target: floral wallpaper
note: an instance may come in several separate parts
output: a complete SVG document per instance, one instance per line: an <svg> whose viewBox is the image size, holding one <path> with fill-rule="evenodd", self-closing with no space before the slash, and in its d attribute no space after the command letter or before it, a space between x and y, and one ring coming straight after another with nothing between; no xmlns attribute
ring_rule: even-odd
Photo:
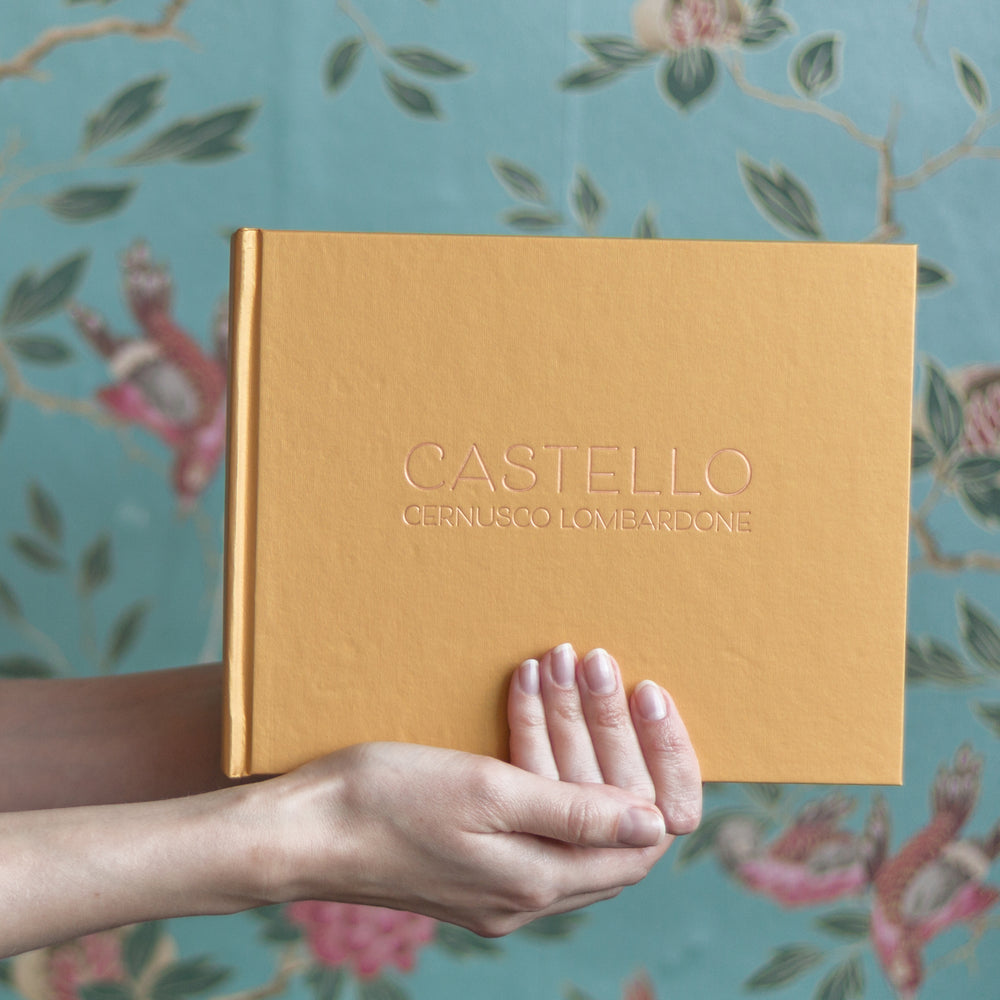
<svg viewBox="0 0 1000 1000"><path fill-rule="evenodd" d="M440 0L44 0L7 9L0 47L0 611L0 675L30 677L141 670L219 657L228 235L239 227L756 239L908 241L921 246L914 415L906 775L902 789L758 785L708 786L704 822L639 886L584 913L541 921L506 939L488 940L424 917L336 903L306 902L232 917L150 922L0 962L0 998L77 1000L508 998L663 1000L673 997L998 998L1000 990L1000 637L1000 282L996 281L1000 170L1000 35L990 1L669 0L475 3Z"/></svg>

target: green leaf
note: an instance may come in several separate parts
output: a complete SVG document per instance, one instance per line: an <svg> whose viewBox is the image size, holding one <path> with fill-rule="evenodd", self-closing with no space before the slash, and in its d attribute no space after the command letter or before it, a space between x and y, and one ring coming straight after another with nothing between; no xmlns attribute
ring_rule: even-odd
<svg viewBox="0 0 1000 1000"><path fill-rule="evenodd" d="M9 402L6 396L0 396L0 435L1 437L5 429L9 413Z"/></svg>
<svg viewBox="0 0 1000 1000"><path fill-rule="evenodd" d="M576 931L586 919L586 915L581 913L564 913L539 918L524 926L518 932L531 938L549 940L564 939Z"/></svg>
<svg viewBox="0 0 1000 1000"><path fill-rule="evenodd" d="M862 910L841 910L829 913L816 919L815 924L817 928L836 937L851 940L862 940L868 936L870 928L870 912Z"/></svg>
<svg viewBox="0 0 1000 1000"><path fill-rule="evenodd" d="M623 72L622 67L613 63L602 61L598 61L582 65L569 71L558 79L557 86L563 90L588 90L608 84L619 77Z"/></svg>
<svg viewBox="0 0 1000 1000"><path fill-rule="evenodd" d="M823 960L825 953L811 944L790 944L773 949L771 958L744 983L744 988L748 990L758 990L773 989L793 981Z"/></svg>
<svg viewBox="0 0 1000 1000"><path fill-rule="evenodd" d="M992 732L994 736L1000 737L1000 703L985 703L981 702L973 705L973 711L979 718Z"/></svg>
<svg viewBox="0 0 1000 1000"><path fill-rule="evenodd" d="M462 957L470 955L495 954L501 953L503 949L493 940L484 938L466 929L445 923L440 923L437 929L435 941L452 955Z"/></svg>
<svg viewBox="0 0 1000 1000"><path fill-rule="evenodd" d="M742 787L751 798L754 799L766 808L768 808L778 803L782 797L783 791L780 785L772 783L745 783Z"/></svg>
<svg viewBox="0 0 1000 1000"><path fill-rule="evenodd" d="M88 221L108 215L120 209L127 201L135 189L134 182L120 185L82 186L66 189L46 199L45 206L56 216L69 221Z"/></svg>
<svg viewBox="0 0 1000 1000"><path fill-rule="evenodd" d="M19 620L22 616L20 605L13 590L3 577L0 577L0 612L11 621Z"/></svg>
<svg viewBox="0 0 1000 1000"><path fill-rule="evenodd" d="M746 156L739 160L742 178L750 196L759 210L778 227L798 235L814 239L822 238L822 232L813 199L803 185L779 164L774 164L770 170Z"/></svg>
<svg viewBox="0 0 1000 1000"><path fill-rule="evenodd" d="M54 365L65 363L73 358L72 350L62 341L54 337L42 334L19 334L6 337L6 343L11 350L20 360L35 364Z"/></svg>
<svg viewBox="0 0 1000 1000"><path fill-rule="evenodd" d="M929 260L919 259L917 270L917 287L920 292L938 291L951 284L953 280L951 273L944 267Z"/></svg>
<svg viewBox="0 0 1000 1000"><path fill-rule="evenodd" d="M636 220L632 234L634 238L647 239L654 239L659 238L659 233L656 221L655 212L651 206L647 206Z"/></svg>
<svg viewBox="0 0 1000 1000"><path fill-rule="evenodd" d="M955 473L958 479L964 482L979 482L997 480L1000 475L1000 457L984 456L972 456L961 459L955 466Z"/></svg>
<svg viewBox="0 0 1000 1000"><path fill-rule="evenodd" d="M571 984L566 984L563 988L563 996L564 1000L594 1000L591 994L586 993L575 986Z"/></svg>
<svg viewBox="0 0 1000 1000"><path fill-rule="evenodd" d="M596 59L616 66L625 67L637 65L647 61L654 57L655 53L637 46L632 40L625 36L611 35L584 36L580 41L581 45Z"/></svg>
<svg viewBox="0 0 1000 1000"><path fill-rule="evenodd" d="M10 959L5 960L0 960L0 984L9 985L12 980L10 969Z"/></svg>
<svg viewBox="0 0 1000 1000"><path fill-rule="evenodd" d="M969 671L965 662L956 651L941 641L927 637L917 639L908 638L906 644L906 680L917 683L928 682L954 687L963 686L973 683L978 683L980 679Z"/></svg>
<svg viewBox="0 0 1000 1000"><path fill-rule="evenodd" d="M930 430L935 443L941 453L946 454L959 442L964 426L964 417L962 404L939 367L929 360L925 365L927 376L925 388L924 404Z"/></svg>
<svg viewBox="0 0 1000 1000"><path fill-rule="evenodd" d="M257 104L247 104L193 118L182 119L157 134L122 160L123 164L146 164L166 160L177 160L183 162L196 162L218 159L242 152L242 133L256 113Z"/></svg>
<svg viewBox="0 0 1000 1000"><path fill-rule="evenodd" d="M722 809L706 814L699 825L693 832L682 839L675 855L675 865L679 868L685 867L713 849L717 836L721 829L729 820L740 817L753 819L753 814L745 809Z"/></svg>
<svg viewBox="0 0 1000 1000"><path fill-rule="evenodd" d="M863 965L859 956L855 955L833 967L821 981L814 995L814 1000L857 1000L863 996L865 991L865 978Z"/></svg>
<svg viewBox="0 0 1000 1000"><path fill-rule="evenodd" d="M47 662L37 657L24 654L12 654L0 657L0 677L11 678L22 678L43 679L53 677L57 671Z"/></svg>
<svg viewBox="0 0 1000 1000"><path fill-rule="evenodd" d="M974 516L981 518L989 524L1000 524L1000 488L986 481L980 481L971 480L962 484L959 495L964 504L971 509Z"/></svg>
<svg viewBox="0 0 1000 1000"><path fill-rule="evenodd" d="M336 1000L340 995L345 979L344 969L317 965L310 969L305 978L312 991L314 1000Z"/></svg>
<svg viewBox="0 0 1000 1000"><path fill-rule="evenodd" d="M43 544L28 536L20 534L13 534L10 538L10 543L15 552L23 559L37 569L45 571L55 571L63 568L64 564L63 559Z"/></svg>
<svg viewBox="0 0 1000 1000"><path fill-rule="evenodd" d="M150 921L136 926L127 935L124 942L122 956L125 969L129 976L134 980L138 979L146 969L155 952L157 946L162 936L163 927L160 921Z"/></svg>
<svg viewBox="0 0 1000 1000"><path fill-rule="evenodd" d="M707 96L717 76L716 58L710 50L703 48L694 48L681 51L665 60L660 77L661 88L666 98L682 111L697 101Z"/></svg>
<svg viewBox="0 0 1000 1000"><path fill-rule="evenodd" d="M990 105L990 97L987 85L981 73L974 63L956 50L951 50L952 62L958 84L964 96L975 111L980 114L985 113Z"/></svg>
<svg viewBox="0 0 1000 1000"><path fill-rule="evenodd" d="M743 32L741 40L742 46L750 48L761 47L771 43L781 36L792 31L793 27L790 21L783 13L770 9L770 4L759 4L757 9L753 12Z"/></svg>
<svg viewBox="0 0 1000 1000"><path fill-rule="evenodd" d="M972 602L963 595L958 595L959 624L962 641L975 658L986 668L995 672L1000 672L1000 625L982 608Z"/></svg>
<svg viewBox="0 0 1000 1000"><path fill-rule="evenodd" d="M79 579L79 589L83 595L89 595L107 581L112 572L111 545L111 539L109 534L105 532L98 536L83 553L80 560Z"/></svg>
<svg viewBox="0 0 1000 1000"><path fill-rule="evenodd" d="M23 272L8 291L0 321L4 326L12 327L32 322L62 307L72 295L82 277L89 255L83 252L58 262L49 272L39 277L32 271Z"/></svg>
<svg viewBox="0 0 1000 1000"><path fill-rule="evenodd" d="M917 470L929 464L934 460L936 453L931 443L918 431L913 431L912 435L911 452L911 470Z"/></svg>
<svg viewBox="0 0 1000 1000"><path fill-rule="evenodd" d="M117 981L109 980L99 980L82 985L79 989L81 1000L133 1000L134 996L133 990L125 984Z"/></svg>
<svg viewBox="0 0 1000 1000"><path fill-rule="evenodd" d="M789 71L793 84L806 96L812 98L828 91L838 82L840 74L840 52L842 44L841 40L836 34L824 34L807 39L791 56Z"/></svg>
<svg viewBox="0 0 1000 1000"><path fill-rule="evenodd" d="M88 152L133 130L146 121L159 108L161 92L166 82L166 76L155 76L130 85L112 97L106 105L87 119L81 145L84 152Z"/></svg>
<svg viewBox="0 0 1000 1000"><path fill-rule="evenodd" d="M213 964L207 955L192 959L174 962L159 973L153 982L149 992L150 1000L177 1000L207 992L221 983L229 975L229 970Z"/></svg>
<svg viewBox="0 0 1000 1000"><path fill-rule="evenodd" d="M546 203L547 195L543 183L537 174L522 165L507 159L492 156L489 160L491 169L499 182L513 197L540 204Z"/></svg>
<svg viewBox="0 0 1000 1000"><path fill-rule="evenodd" d="M563 219L559 212L528 209L514 209L503 214L503 220L507 225L524 232L540 232L554 228L563 224Z"/></svg>
<svg viewBox="0 0 1000 1000"><path fill-rule="evenodd" d="M401 987L391 980L383 977L373 980L359 980L357 992L359 1000L409 1000L407 992Z"/></svg>
<svg viewBox="0 0 1000 1000"><path fill-rule="evenodd" d="M50 495L37 482L33 481L27 486L26 497L26 503L31 520L36 529L51 543L58 545L62 539L62 517L57 505Z"/></svg>
<svg viewBox="0 0 1000 1000"><path fill-rule="evenodd" d="M572 206L577 219L584 228L590 230L597 226L605 207L605 202L601 193L587 171L578 166L575 173L570 193Z"/></svg>
<svg viewBox="0 0 1000 1000"><path fill-rule="evenodd" d="M262 921L265 925L262 935L265 940L282 943L298 940L304 935L300 927L288 920L283 905L277 904L256 909L252 911L252 915Z"/></svg>
<svg viewBox="0 0 1000 1000"><path fill-rule="evenodd" d="M365 41L359 37L352 37L345 40L332 50L326 61L324 73L324 82L328 91L335 92L343 88L354 71L365 48Z"/></svg>
<svg viewBox="0 0 1000 1000"><path fill-rule="evenodd" d="M468 74L473 68L427 48L416 46L405 46L391 48L388 53L399 64L412 72L433 77L454 77Z"/></svg>
<svg viewBox="0 0 1000 1000"><path fill-rule="evenodd" d="M431 118L441 118L439 109L433 95L424 89L408 83L389 71L382 71L382 77L388 92L395 102L405 111L418 117Z"/></svg>
<svg viewBox="0 0 1000 1000"><path fill-rule="evenodd" d="M130 650L137 640L151 606L149 601L139 601L130 606L121 613L111 629L106 656L106 662L109 667L115 666Z"/></svg>

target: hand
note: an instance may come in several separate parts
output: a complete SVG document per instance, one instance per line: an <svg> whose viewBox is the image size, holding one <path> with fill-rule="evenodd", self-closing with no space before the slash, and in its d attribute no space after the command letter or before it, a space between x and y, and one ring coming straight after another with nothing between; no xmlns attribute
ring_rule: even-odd
<svg viewBox="0 0 1000 1000"><path fill-rule="evenodd" d="M633 699L635 727L630 720L616 665L609 658L616 690L603 692L588 684L592 660L579 667L584 686L555 684L565 678L563 653L543 659L539 686L532 688L532 667L519 669L510 696L513 765L458 752L399 744L367 744L338 752L287 775L240 791L251 800L252 815L269 817L264 837L265 881L258 903L321 898L411 910L459 924L487 936L505 934L540 916L562 912L605 899L643 878L670 843L666 830L676 834L695 828L700 812L700 780L696 760L680 718L659 688L640 687Z"/></svg>

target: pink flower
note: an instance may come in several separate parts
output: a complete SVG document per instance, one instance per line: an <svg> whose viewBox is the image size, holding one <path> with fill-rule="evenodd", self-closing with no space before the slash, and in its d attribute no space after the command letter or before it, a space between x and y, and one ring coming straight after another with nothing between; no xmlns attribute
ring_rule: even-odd
<svg viewBox="0 0 1000 1000"><path fill-rule="evenodd" d="M417 950L434 939L437 922L430 917L384 908L342 903L315 901L303 901L291 904L286 909L286 916L293 923L303 928L311 951L320 964L333 967L348 965L359 978L370 979L379 976L385 967L393 966L405 972L414 968Z"/></svg>
<svg viewBox="0 0 1000 1000"><path fill-rule="evenodd" d="M88 935L73 941L21 955L13 960L12 969L13 984L18 991L31 1000L80 1000L82 987L96 981L124 982L126 978L121 958L123 934L121 929Z"/></svg>
<svg viewBox="0 0 1000 1000"><path fill-rule="evenodd" d="M706 48L718 50L740 44L746 14L740 0L638 0L632 11L633 32L638 44L648 50L675 53L694 48Z"/></svg>
<svg viewBox="0 0 1000 1000"><path fill-rule="evenodd" d="M958 372L955 381L963 398L965 423L962 447L965 452L975 455L1000 456L1000 365L987 365L983 364L968 367Z"/></svg>

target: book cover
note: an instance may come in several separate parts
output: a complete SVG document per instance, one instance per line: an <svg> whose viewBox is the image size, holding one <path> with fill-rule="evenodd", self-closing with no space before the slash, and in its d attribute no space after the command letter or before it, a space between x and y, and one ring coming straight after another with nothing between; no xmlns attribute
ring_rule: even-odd
<svg viewBox="0 0 1000 1000"><path fill-rule="evenodd" d="M506 686L516 664L560 642L612 651L629 685L651 676L672 692L692 734L706 780L892 784L901 782L911 389L916 252L913 246L316 233L240 230L233 238L230 408L227 480L225 656L228 672L225 765L231 775L281 772L333 749L370 739L412 741L504 756Z"/></svg>

